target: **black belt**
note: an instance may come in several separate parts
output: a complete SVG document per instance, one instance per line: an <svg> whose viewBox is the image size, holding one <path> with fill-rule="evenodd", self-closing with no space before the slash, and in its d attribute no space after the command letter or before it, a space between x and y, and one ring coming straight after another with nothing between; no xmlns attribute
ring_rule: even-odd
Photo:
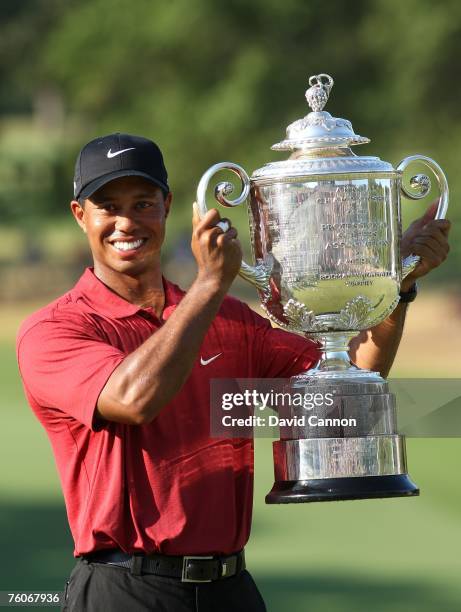
<svg viewBox="0 0 461 612"><path fill-rule="evenodd" d="M148 573L166 577L178 578L183 582L209 582L233 576L245 569L245 558L243 550L228 556L173 556L154 553L148 555L134 554L129 554L117 549L97 551L82 557L89 562L106 563L132 569L134 563L138 564L137 573Z"/></svg>

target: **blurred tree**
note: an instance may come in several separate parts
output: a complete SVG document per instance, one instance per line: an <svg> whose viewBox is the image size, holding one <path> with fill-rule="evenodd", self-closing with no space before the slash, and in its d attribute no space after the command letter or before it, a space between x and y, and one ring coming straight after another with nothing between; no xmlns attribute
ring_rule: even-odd
<svg viewBox="0 0 461 612"><path fill-rule="evenodd" d="M454 77L461 45L461 4L456 0L435 4L430 0L358 0L354 2L311 0L251 0L171 0L167 3L156 0L82 0L75 2L28 0L19 8L10 1L4 3L4 32L20 31L25 44L13 40L12 50L23 54L28 45L27 61L19 62L16 75L9 74L7 60L0 63L0 74L8 74L5 82L19 90L10 97L4 91L0 109L5 113L17 104L22 110L35 106L31 100L45 86L54 88L62 100L65 120L47 151L53 159L46 162L52 176L41 197L40 212L66 210L62 198L70 199L73 160L82 143L99 134L123 130L152 137L163 148L177 202L172 221L175 232L189 233L191 204L198 180L207 166L227 158L243 164L248 171L278 157L268 147L283 137L286 125L309 111L303 96L310 73L329 72L337 81L327 109L334 115L349 118L357 132L373 140L360 154L375 154L394 163L409 153L420 152L433 157L445 168L454 191L459 185L456 147L461 131L458 106L460 82ZM8 181L1 175L0 205L3 218L7 219ZM8 153L0 139L0 157L8 165ZM456 244L454 257L461 263L461 248ZM244 212L234 212L242 229ZM460 214L454 205L449 216L459 219ZM46 163L43 158L29 161L31 166ZM407 207L418 215L418 203Z"/></svg>
<svg viewBox="0 0 461 612"><path fill-rule="evenodd" d="M69 4L63 0L22 0L18 2L14 0L3 0L0 4L0 81L2 85L0 89L0 114L17 114L23 112L31 112L33 104L33 93L37 83L37 66L39 59L37 54L44 40L44 36L54 26L55 22Z"/></svg>

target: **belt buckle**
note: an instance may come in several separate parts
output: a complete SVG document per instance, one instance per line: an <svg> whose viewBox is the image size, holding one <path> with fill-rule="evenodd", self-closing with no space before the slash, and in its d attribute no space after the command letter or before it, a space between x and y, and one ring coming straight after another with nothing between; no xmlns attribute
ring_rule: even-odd
<svg viewBox="0 0 461 612"><path fill-rule="evenodd" d="M215 558L212 556L183 556L182 572L181 581L184 582L198 582L202 583L207 582L212 582L212 579L191 579L187 577L187 564L189 560L211 559Z"/></svg>

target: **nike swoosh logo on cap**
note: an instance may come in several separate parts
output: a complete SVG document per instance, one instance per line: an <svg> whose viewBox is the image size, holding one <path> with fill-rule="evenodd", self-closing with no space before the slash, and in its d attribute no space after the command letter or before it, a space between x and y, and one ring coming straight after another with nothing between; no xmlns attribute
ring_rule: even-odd
<svg viewBox="0 0 461 612"><path fill-rule="evenodd" d="M134 150L136 148L134 147L130 147L132 148L128 148L114 152L112 153L110 148L109 151L107 153L107 158L109 158L109 159L121 154L122 153L130 150Z"/></svg>
<svg viewBox="0 0 461 612"><path fill-rule="evenodd" d="M210 363L219 357L223 353L220 353L211 358L206 360L201 357L200 361L202 366L204 366Z"/></svg>

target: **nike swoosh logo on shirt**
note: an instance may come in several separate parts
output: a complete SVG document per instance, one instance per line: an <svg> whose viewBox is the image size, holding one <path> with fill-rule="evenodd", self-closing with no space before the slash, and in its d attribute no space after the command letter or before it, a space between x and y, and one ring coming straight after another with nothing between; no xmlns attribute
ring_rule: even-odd
<svg viewBox="0 0 461 612"><path fill-rule="evenodd" d="M210 363L220 356L223 353L220 353L211 358L206 360L201 357L200 361L202 366L204 366Z"/></svg>
<svg viewBox="0 0 461 612"><path fill-rule="evenodd" d="M136 149L133 147L129 148L128 148L114 152L112 153L110 148L109 151L107 153L107 158L112 158L124 152Z"/></svg>

